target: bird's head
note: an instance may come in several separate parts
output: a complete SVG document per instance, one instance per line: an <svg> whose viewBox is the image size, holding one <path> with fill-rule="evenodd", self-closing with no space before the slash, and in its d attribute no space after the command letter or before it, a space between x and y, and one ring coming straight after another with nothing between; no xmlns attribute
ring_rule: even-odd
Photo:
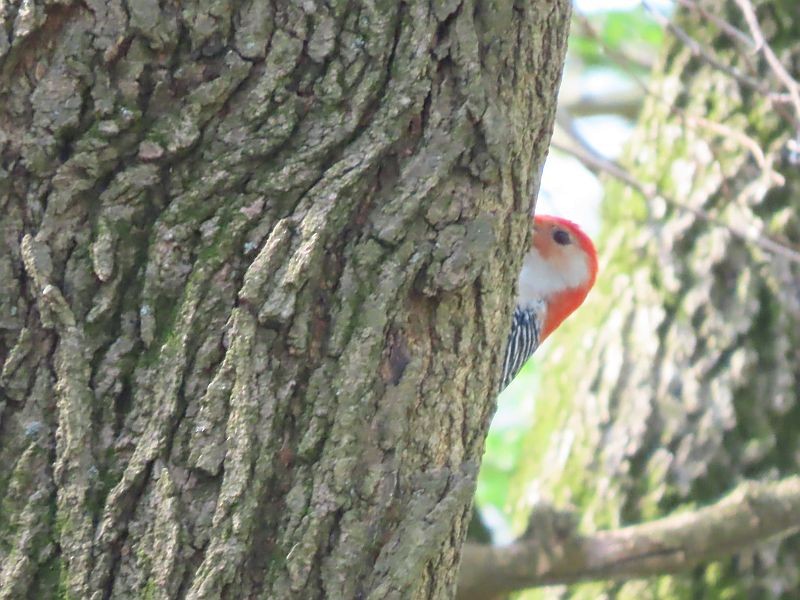
<svg viewBox="0 0 800 600"><path fill-rule="evenodd" d="M519 294L518 305L527 308L538 307L542 314L541 342L551 333L583 302L596 279L598 264L596 251L591 240L575 223L559 217L537 214L533 219L533 236L531 249L525 256L519 282Z"/></svg>

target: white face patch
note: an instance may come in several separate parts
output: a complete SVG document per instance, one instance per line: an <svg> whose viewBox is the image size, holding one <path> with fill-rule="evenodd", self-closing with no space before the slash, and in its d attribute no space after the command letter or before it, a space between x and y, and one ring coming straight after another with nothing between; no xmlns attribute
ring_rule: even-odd
<svg viewBox="0 0 800 600"><path fill-rule="evenodd" d="M524 308L531 308L535 305L540 303L553 294L582 285L589 279L589 269L585 257L576 246L558 254L553 260L544 260L534 247L525 255L518 283L518 305Z"/></svg>

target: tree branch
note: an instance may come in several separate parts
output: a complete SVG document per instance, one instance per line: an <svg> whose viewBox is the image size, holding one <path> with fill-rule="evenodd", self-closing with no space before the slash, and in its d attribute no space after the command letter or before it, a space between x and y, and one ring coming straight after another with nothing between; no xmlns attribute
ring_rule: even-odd
<svg viewBox="0 0 800 600"><path fill-rule="evenodd" d="M727 64L717 57L711 49L694 38L675 23L664 16L647 0L641 0L643 6L653 16L654 20L666 30L670 32L688 48L694 56L702 60L715 69L725 73L740 83L761 93L776 109L783 104L791 103L792 99L789 94L776 93L766 84L758 78L750 76ZM787 116L783 111L780 111L782 115ZM726 30L726 34L730 35L730 31Z"/></svg>
<svg viewBox="0 0 800 600"><path fill-rule="evenodd" d="M800 477L791 477L777 482L743 484L714 504L694 511L676 514L647 523L585 535L556 526L547 531L536 526L531 536L504 547L494 547L469 544L465 546L459 578L458 600L478 600L531 587L601 579L630 579L685 571L699 564L727 556L777 535L785 536L800 529Z"/></svg>
<svg viewBox="0 0 800 600"><path fill-rule="evenodd" d="M789 73L778 58L772 48L767 42L761 29L754 9L749 0L735 0L741 11L753 37L756 49L762 53L770 68L778 79L784 86L789 94L795 113L796 118L800 120L800 85ZM799 125L796 120L795 125Z"/></svg>
<svg viewBox="0 0 800 600"><path fill-rule="evenodd" d="M700 208L692 206L664 193L653 183L640 181L616 162L606 159L584 145L579 138L572 137L574 144L565 144L557 140L555 135L551 147L567 153L573 156L594 173L606 173L618 179L639 192L648 200L660 199L679 209L690 213L705 222L723 228L736 238L759 247L774 256L778 256L800 265L800 252L787 244L778 242L751 228L736 226L725 222ZM776 173L768 172L769 176L783 177ZM694 123L699 124L699 120L695 119ZM760 160L757 154L754 159Z"/></svg>

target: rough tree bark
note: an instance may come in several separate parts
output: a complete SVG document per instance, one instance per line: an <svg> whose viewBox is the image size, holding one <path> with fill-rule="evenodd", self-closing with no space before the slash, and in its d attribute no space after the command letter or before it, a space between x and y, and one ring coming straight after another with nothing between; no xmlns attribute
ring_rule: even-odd
<svg viewBox="0 0 800 600"><path fill-rule="evenodd" d="M583 516L582 527L587 531L636 523L670 513L675 507L708 504L746 478L769 480L796 472L800 466L800 404L797 399L800 382L800 269L797 264L745 242L699 215L659 200L645 201L635 192L612 183L606 203L610 233L602 241L602 271L597 290L561 339L564 348L550 348L546 379L528 454L532 463L521 497L553 499L558 507L573 503ZM674 37L662 73L656 74L627 162L640 181L657 183L662 193L727 224L797 247L800 242L800 173L787 150L798 116L791 104L773 104L760 90L710 65L707 59ZM797 536L765 544L731 559L693 569L689 574L623 583L602 583L526 593L529 598L797 598L800 581L800 541ZM775 91L786 92L759 51L744 47L693 12L678 23L722 62L747 75ZM777 55L796 77L800 76L800 18L795 1L757 2L758 19ZM701 3L711 14L724 16L750 35L741 12L734 1L711 0ZM587 345L594 349L570 371L559 366L559 355Z"/></svg>
<svg viewBox="0 0 800 600"><path fill-rule="evenodd" d="M0 47L0 205L2 216L0 323L0 598L442 598L450 595L492 404L521 252L551 130L569 19L568 1L338 2L35 0L2 3Z"/></svg>

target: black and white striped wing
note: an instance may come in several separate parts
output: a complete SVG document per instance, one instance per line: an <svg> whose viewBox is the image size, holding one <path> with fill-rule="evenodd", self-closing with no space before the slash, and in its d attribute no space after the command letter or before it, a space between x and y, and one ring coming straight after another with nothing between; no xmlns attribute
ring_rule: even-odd
<svg viewBox="0 0 800 600"><path fill-rule="evenodd" d="M539 344L540 334L540 326L536 311L517 307L514 312L503 367L501 390L505 389L531 355L535 352Z"/></svg>

